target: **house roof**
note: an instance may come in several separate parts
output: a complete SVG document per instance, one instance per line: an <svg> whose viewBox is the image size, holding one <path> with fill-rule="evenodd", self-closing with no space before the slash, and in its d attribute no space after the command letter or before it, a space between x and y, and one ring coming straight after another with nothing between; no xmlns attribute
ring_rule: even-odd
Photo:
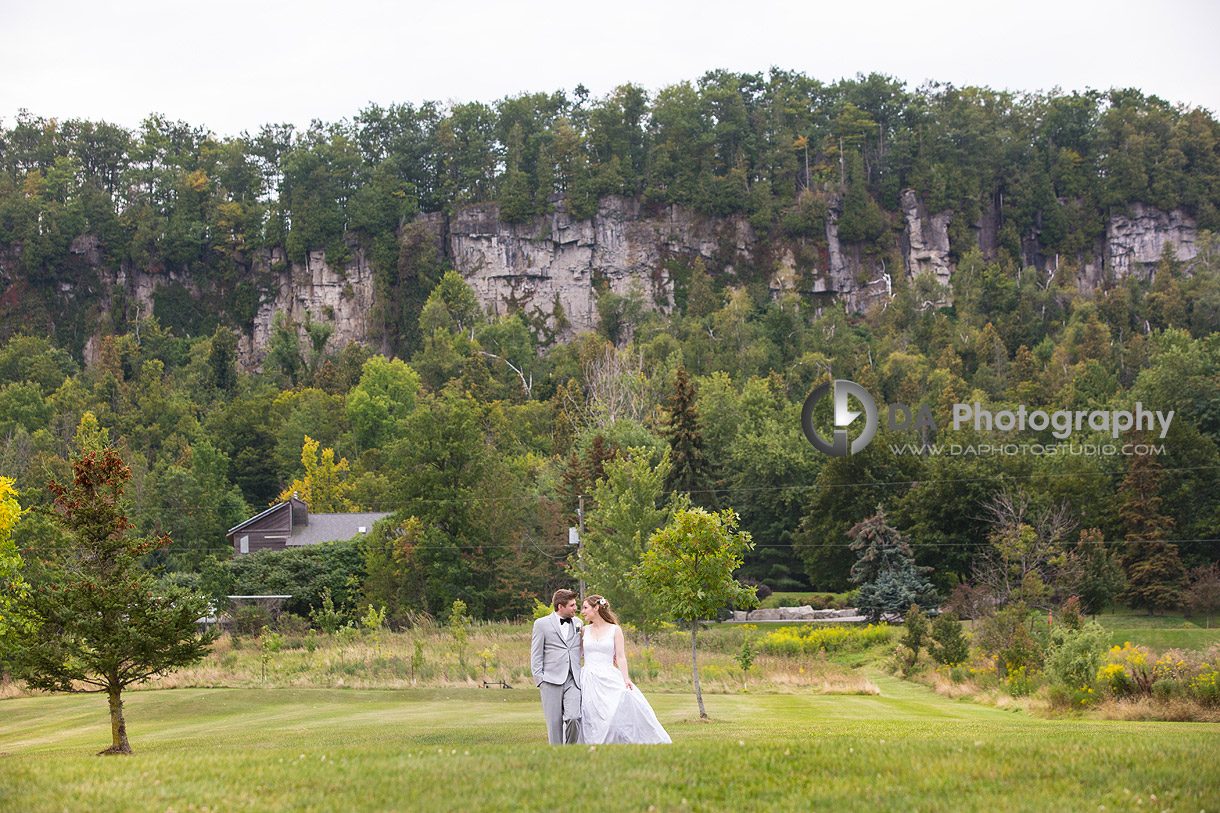
<svg viewBox="0 0 1220 813"><path fill-rule="evenodd" d="M287 546L300 546L317 544L322 542L346 540L358 535L363 527L365 533L369 531L374 522L388 516L389 512L365 512L363 513L309 513L308 524L295 525L287 542Z"/></svg>
<svg viewBox="0 0 1220 813"><path fill-rule="evenodd" d="M256 515L240 523L227 531L225 535L230 535L237 531L246 527L258 520L268 516L283 509L291 503L291 500L275 504Z"/></svg>

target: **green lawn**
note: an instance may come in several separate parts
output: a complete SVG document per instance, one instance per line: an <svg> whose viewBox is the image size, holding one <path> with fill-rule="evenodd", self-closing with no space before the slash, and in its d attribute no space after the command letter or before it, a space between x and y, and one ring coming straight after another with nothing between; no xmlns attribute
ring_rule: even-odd
<svg viewBox="0 0 1220 813"><path fill-rule="evenodd" d="M1220 642L1220 630L1196 629L1169 629L1136 628L1132 629L1109 629L1111 645L1121 646L1126 642L1148 647L1158 652L1170 649L1189 649L1205 651L1212 645Z"/></svg>
<svg viewBox="0 0 1220 813"><path fill-rule="evenodd" d="M92 757L110 741L105 702L100 696L62 695L0 700L0 810L507 810L524 809L793 810L1031 810L1164 809L1190 811L1220 809L1220 770L1213 755L1220 725L1035 719L1000 709L946 700L917 685L870 673L881 695L707 695L712 722L698 723L690 694L648 692L675 745L553 749L545 745L537 693L532 690L185 689L128 693L126 707L134 757Z"/></svg>

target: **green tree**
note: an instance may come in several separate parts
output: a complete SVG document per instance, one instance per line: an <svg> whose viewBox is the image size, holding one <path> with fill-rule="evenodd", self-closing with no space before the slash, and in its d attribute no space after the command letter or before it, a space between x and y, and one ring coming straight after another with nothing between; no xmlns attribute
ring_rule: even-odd
<svg viewBox="0 0 1220 813"><path fill-rule="evenodd" d="M670 444L671 467L665 481L665 490L686 492L695 504L714 510L718 504L711 464L704 455L703 426L697 407L697 392L683 365L677 370L672 391L666 403L663 434Z"/></svg>
<svg viewBox="0 0 1220 813"><path fill-rule="evenodd" d="M669 470L668 452L656 467L650 466L648 450L637 448L629 451L628 456L604 460L604 479L598 480L594 492L595 509L589 512L579 569L590 590L607 598L622 620L633 625L643 634L645 641L660 628L665 608L659 597L650 591L642 589L631 573L642 559L647 541L683 503L683 498L673 495L666 501L663 494L663 482Z"/></svg>
<svg viewBox="0 0 1220 813"><path fill-rule="evenodd" d="M750 609L758 605L754 588L741 585L734 577L734 571L741 566L744 554L752 548L749 533L737 531L738 517L730 508L718 513L709 513L701 508L678 510L669 524L651 537L640 564L634 572L644 588L654 594L669 609L673 616L689 624L691 635L692 677L701 719L707 717L700 688L697 653L697 632L700 620L711 617L729 604L741 609Z"/></svg>
<svg viewBox="0 0 1220 813"><path fill-rule="evenodd" d="M360 449L381 448L400 436L402 422L414 408L420 384L420 378L403 360L374 356L365 362L359 382L347 396L345 410L352 427L354 438Z"/></svg>
<svg viewBox="0 0 1220 813"><path fill-rule="evenodd" d="M229 394L237 387L238 373L236 365L236 358L237 337L228 327L218 326L211 339L208 358L209 382L215 389Z"/></svg>
<svg viewBox="0 0 1220 813"><path fill-rule="evenodd" d="M857 553L858 559L851 572L852 581L861 585L858 596L858 607L876 622L884 615L901 613L913 606L930 608L936 605L935 592L925 576L927 569L916 567L913 553L906 538L887 523L883 509L879 505L875 514L852 528L847 534L851 541L851 550Z"/></svg>
<svg viewBox="0 0 1220 813"><path fill-rule="evenodd" d="M160 582L139 566L141 556L171 543L170 538L132 539L122 497L132 473L113 449L89 453L73 462L73 483L50 483L60 524L70 536L72 544L58 549L38 573L27 603L30 615L37 620L33 630L21 639L17 669L32 688L73 692L80 683L108 693L113 743L101 754L130 753L121 693L128 686L202 659L214 635L200 632L195 621L209 611L203 596Z"/></svg>
<svg viewBox="0 0 1220 813"><path fill-rule="evenodd" d="M1101 531L1097 529L1082 530L1076 549L1068 553L1060 573L1060 585L1066 593L1079 597L1083 610L1094 616L1108 607L1126 584L1120 559L1108 551Z"/></svg>
<svg viewBox="0 0 1220 813"><path fill-rule="evenodd" d="M1119 490L1122 501L1119 512L1126 530L1127 547L1122 560L1127 577L1127 588L1122 597L1133 608L1146 608L1151 616L1155 611L1178 607L1182 602L1185 573L1176 544L1166 539L1175 522L1161 513L1160 481L1163 467L1152 455L1135 455L1130 458L1127 473Z"/></svg>
<svg viewBox="0 0 1220 813"><path fill-rule="evenodd" d="M932 656L939 664L957 665L965 663L969 656L969 641L963 634L961 622L953 612L943 612L932 622L931 637L936 644L930 648Z"/></svg>

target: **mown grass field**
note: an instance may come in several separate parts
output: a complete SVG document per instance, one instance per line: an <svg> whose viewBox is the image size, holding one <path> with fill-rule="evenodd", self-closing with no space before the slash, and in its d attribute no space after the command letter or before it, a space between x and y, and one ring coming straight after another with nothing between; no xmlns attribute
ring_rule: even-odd
<svg viewBox="0 0 1220 813"><path fill-rule="evenodd" d="M698 722L691 694L644 689L676 742L673 746L547 747L537 691L457 688L386 690L220 688L129 692L125 708L135 756L99 758L92 755L110 742L105 700L97 695L30 696L0 700L0 810L318 810L911 810L1220 810L1220 768L1214 756L1220 725L1037 719L1012 711L947 700L918 685L869 672L881 695L737 694L708 696L709 722Z"/></svg>

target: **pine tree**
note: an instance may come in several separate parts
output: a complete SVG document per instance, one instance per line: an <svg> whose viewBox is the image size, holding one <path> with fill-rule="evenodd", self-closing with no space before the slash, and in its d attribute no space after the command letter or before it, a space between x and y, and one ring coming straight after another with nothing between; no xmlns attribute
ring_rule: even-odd
<svg viewBox="0 0 1220 813"><path fill-rule="evenodd" d="M895 529L887 525L883 509L879 505L877 513L854 526L847 534L852 541L851 550L858 552L859 558L851 572L851 580L860 585L858 607L876 622L885 614L896 614L904 612L914 604L928 609L937 603L934 589L925 577L930 568L916 568L913 552L906 538Z"/></svg>
<svg viewBox="0 0 1220 813"><path fill-rule="evenodd" d="M1138 455L1130 458L1127 474L1119 490L1122 501L1119 512L1126 529L1127 546L1122 562L1129 583L1122 599L1132 608L1146 608L1150 613L1179 606L1183 600L1184 569L1180 559L1177 545L1166 540L1174 525L1174 521L1160 513L1160 463L1150 455Z"/></svg>
<svg viewBox="0 0 1220 813"><path fill-rule="evenodd" d="M677 371L673 390L666 403L663 433L670 445L672 466L665 482L665 490L689 493L693 504L716 510L718 503L715 492L711 465L704 453L703 426L697 408L697 392L684 367L680 366Z"/></svg>

